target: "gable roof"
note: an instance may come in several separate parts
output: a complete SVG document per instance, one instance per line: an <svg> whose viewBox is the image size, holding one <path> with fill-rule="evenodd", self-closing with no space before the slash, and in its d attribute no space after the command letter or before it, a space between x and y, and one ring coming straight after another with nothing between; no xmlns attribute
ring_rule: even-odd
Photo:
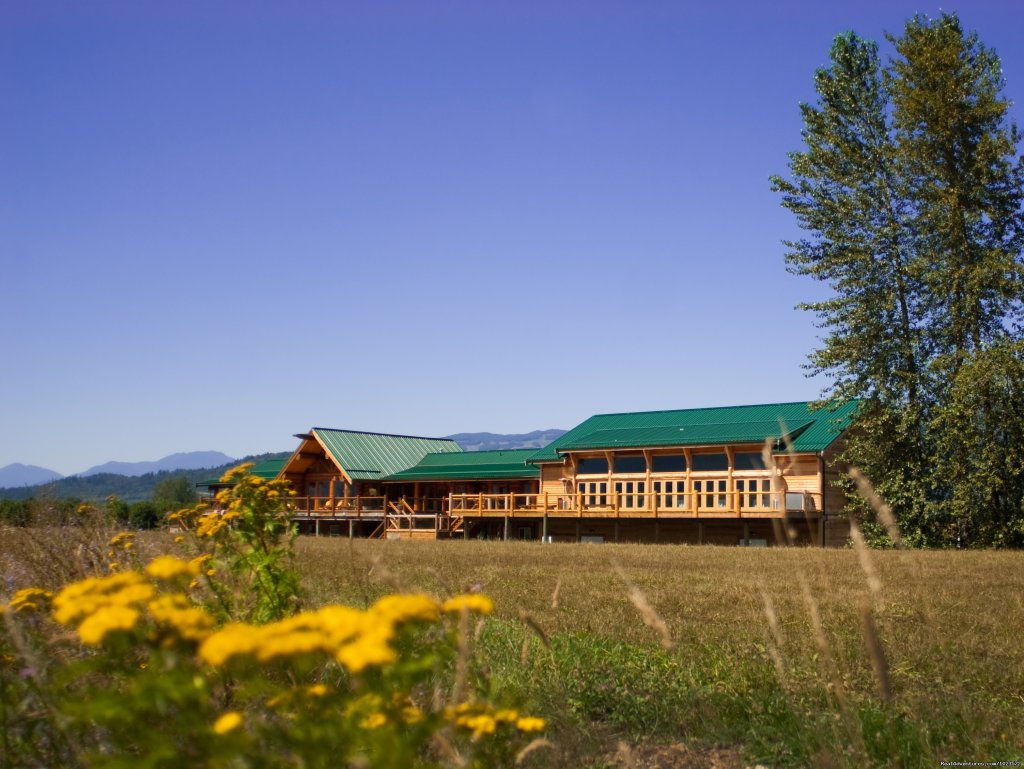
<svg viewBox="0 0 1024 769"><path fill-rule="evenodd" d="M429 453L445 453L462 452L461 448L454 440L385 434L315 427L310 432L309 436L322 446L330 459L352 480L377 480L413 466Z"/></svg>
<svg viewBox="0 0 1024 769"><path fill-rule="evenodd" d="M526 479L539 477L539 470L536 466L527 464L527 460L537 452L535 448L516 450L501 450L427 454L417 465L387 477L384 481L414 481Z"/></svg>
<svg viewBox="0 0 1024 769"><path fill-rule="evenodd" d="M558 461L563 453L582 450L676 446L721 445L743 443L763 443L766 439L783 440L797 452L818 452L830 446L851 423L859 403L852 399L835 407L814 408L815 402L805 402L595 415L582 423L534 454L529 461L534 462Z"/></svg>
<svg viewBox="0 0 1024 769"><path fill-rule="evenodd" d="M264 460L253 465L249 470L249 474L268 480L274 480L287 462L287 458L278 457ZM199 481L195 485L199 487L214 488L228 486L218 477Z"/></svg>

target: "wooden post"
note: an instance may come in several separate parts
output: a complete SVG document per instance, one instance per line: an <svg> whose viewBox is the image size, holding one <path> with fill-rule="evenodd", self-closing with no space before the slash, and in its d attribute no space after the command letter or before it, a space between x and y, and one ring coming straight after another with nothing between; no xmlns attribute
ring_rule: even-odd
<svg viewBox="0 0 1024 769"><path fill-rule="evenodd" d="M314 522L314 536L319 537L319 522L320 524L319 518L316 518Z"/></svg>
<svg viewBox="0 0 1024 769"><path fill-rule="evenodd" d="M504 517L504 541L508 541L510 537L510 517L506 514Z"/></svg>
<svg viewBox="0 0 1024 769"><path fill-rule="evenodd" d="M353 529L354 525L354 520L350 517L348 521L348 537L351 541L354 536L354 531Z"/></svg>
<svg viewBox="0 0 1024 769"><path fill-rule="evenodd" d="M575 524L575 539L578 544L581 540L581 533L580 522L577 517Z"/></svg>
<svg viewBox="0 0 1024 769"><path fill-rule="evenodd" d="M545 508L542 520L542 541L546 542L548 537L548 513L546 507Z"/></svg>
<svg viewBox="0 0 1024 769"><path fill-rule="evenodd" d="M750 531L749 522L745 520L743 524L743 544L745 547L749 546L750 535Z"/></svg>

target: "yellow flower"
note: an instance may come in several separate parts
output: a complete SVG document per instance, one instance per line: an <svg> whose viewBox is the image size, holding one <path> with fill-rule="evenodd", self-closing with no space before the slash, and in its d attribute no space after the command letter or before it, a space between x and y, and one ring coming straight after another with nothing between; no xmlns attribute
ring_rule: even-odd
<svg viewBox="0 0 1024 769"><path fill-rule="evenodd" d="M149 563L145 568L145 572L152 578L164 581L172 581L182 576L194 577L198 572L198 567L189 562L167 555L161 555Z"/></svg>
<svg viewBox="0 0 1024 769"><path fill-rule="evenodd" d="M261 635L258 629L252 626L240 623L234 623L228 625L205 639L199 648L198 653L201 659L211 665L217 666L222 665L235 656L252 654L258 647L261 640Z"/></svg>
<svg viewBox="0 0 1024 769"><path fill-rule="evenodd" d="M374 604L369 611L375 615L395 623L400 623L415 620L430 622L436 621L439 616L439 609L437 601L423 594L409 594L407 595L391 595L383 597Z"/></svg>
<svg viewBox="0 0 1024 769"><path fill-rule="evenodd" d="M101 608L83 621L78 628L78 634L83 643L94 645L100 644L108 633L116 631L123 631L132 630L139 618L138 610L125 606L112 605Z"/></svg>
<svg viewBox="0 0 1024 769"><path fill-rule="evenodd" d="M335 655L336 660L341 663L350 673L358 673L370 666L382 666L394 662L397 658L397 654L388 644L391 634L390 628L381 628L366 634L340 648Z"/></svg>
<svg viewBox="0 0 1024 769"><path fill-rule="evenodd" d="M175 544L180 544L184 541L184 537L179 535L175 537L173 541L174 541Z"/></svg>
<svg viewBox="0 0 1024 769"><path fill-rule="evenodd" d="M511 709L502 709L504 710L499 710L494 713L494 717L497 722L502 722L511 723L516 722L519 717L518 711Z"/></svg>
<svg viewBox="0 0 1024 769"><path fill-rule="evenodd" d="M323 684L315 684L307 687L305 691L308 696L315 697L322 697L328 694L328 687Z"/></svg>
<svg viewBox="0 0 1024 769"><path fill-rule="evenodd" d="M214 624L213 618L202 609L191 605L183 595L179 594L161 596L149 604L148 608L155 622L164 628L170 630L182 639L192 641L202 641L207 637Z"/></svg>
<svg viewBox="0 0 1024 769"><path fill-rule="evenodd" d="M544 730L546 723L544 719L536 717L521 717L516 722L516 728L523 732L532 732Z"/></svg>
<svg viewBox="0 0 1024 769"><path fill-rule="evenodd" d="M481 594L473 593L456 596L445 601L442 609L447 613L459 613L463 611L479 613L480 614L490 614L493 610L493 601L489 598Z"/></svg>
<svg viewBox="0 0 1024 769"><path fill-rule="evenodd" d="M369 715L360 722L360 727L366 729L375 729L384 726L387 722L386 716L382 713L377 712Z"/></svg>
<svg viewBox="0 0 1024 769"><path fill-rule="evenodd" d="M47 591L39 588L25 588L16 592L12 598L8 606L12 610L18 612L26 612L39 611L49 605L53 595Z"/></svg>
<svg viewBox="0 0 1024 769"><path fill-rule="evenodd" d="M277 658L305 654L323 650L325 645L325 637L320 633L313 631L296 631L285 633L266 632L267 628L264 628L264 639L257 651L257 659L263 663Z"/></svg>
<svg viewBox="0 0 1024 769"><path fill-rule="evenodd" d="M478 738L483 735L488 734L492 734L495 732L497 723L493 716L483 713L476 715L467 715L461 716L456 719L456 725L461 726L473 732L474 738Z"/></svg>
<svg viewBox="0 0 1024 769"><path fill-rule="evenodd" d="M53 599L54 619L61 624L71 624L81 621L101 609L110 606L129 606L142 603L151 599L155 593L154 587L139 572L129 571L114 574L101 578L88 578L67 586Z"/></svg>
<svg viewBox="0 0 1024 769"><path fill-rule="evenodd" d="M242 715L236 711L228 711L219 717L213 725L213 731L219 735L224 735L236 729L242 724L243 720Z"/></svg>

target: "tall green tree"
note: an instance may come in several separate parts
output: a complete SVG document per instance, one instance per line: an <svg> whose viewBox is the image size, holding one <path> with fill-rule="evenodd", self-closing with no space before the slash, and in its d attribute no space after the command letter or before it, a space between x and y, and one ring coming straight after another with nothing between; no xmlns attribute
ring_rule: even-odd
<svg viewBox="0 0 1024 769"><path fill-rule="evenodd" d="M787 244L787 269L828 284L831 298L801 306L815 313L824 332L822 347L810 354L811 369L830 378L825 399L859 398L864 402L859 426L844 456L871 478L896 511L909 541L935 545L966 537L974 544L1010 543L993 532L1011 532L1024 495L1014 484L1012 440L1024 441L1024 422L1014 436L1008 394L1018 390L1015 346L1021 321L1024 167L1015 151L1020 137L1009 117L998 58L973 35L964 33L955 15L932 20L919 16L908 21L901 37L889 37L897 56L883 68L876 45L849 32L834 39L829 66L815 73L816 105L801 104L806 149L790 154L791 178L773 177L771 182L808 236ZM987 514L972 507L982 498L967 492L968 474L982 468L1000 483L998 525L981 524ZM1008 429L992 432L1001 419ZM1006 451L990 450L997 440Z"/></svg>
<svg viewBox="0 0 1024 769"><path fill-rule="evenodd" d="M830 377L827 399L860 398L863 402L859 431L850 438L845 458L862 469L901 510L905 518L921 519L927 512L925 422L928 414L922 352L922 274L911 225L914 211L893 132L877 45L850 32L836 37L830 53L831 67L819 69L815 76L818 104L801 104L806 150L790 153L791 180L772 176L773 189L783 194L783 205L793 211L808 237L787 243L786 265L791 272L827 283L833 292L827 300L799 305L815 314L824 333L823 346L810 355L810 369Z"/></svg>

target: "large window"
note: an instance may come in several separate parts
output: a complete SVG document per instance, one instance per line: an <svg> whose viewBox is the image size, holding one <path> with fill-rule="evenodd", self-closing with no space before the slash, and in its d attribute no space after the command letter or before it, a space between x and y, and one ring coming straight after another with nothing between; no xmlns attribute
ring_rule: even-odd
<svg viewBox="0 0 1024 769"><path fill-rule="evenodd" d="M644 508L646 503L645 490L645 483L642 481L633 482L628 481L624 482L616 482L614 486L615 492L618 500L618 504L621 509L637 509Z"/></svg>
<svg viewBox="0 0 1024 769"><path fill-rule="evenodd" d="M577 474L608 474L608 463L606 458L602 457L586 457L578 460L577 469Z"/></svg>
<svg viewBox="0 0 1024 769"><path fill-rule="evenodd" d="M741 505L748 508L769 509L771 505L771 479L737 479L736 487L740 494Z"/></svg>
<svg viewBox="0 0 1024 769"><path fill-rule="evenodd" d="M765 466L762 454L761 452L736 452L734 455L734 470L764 470Z"/></svg>
<svg viewBox="0 0 1024 769"><path fill-rule="evenodd" d="M698 500L698 506L702 509L725 509L728 505L727 480L696 480L692 483Z"/></svg>
<svg viewBox="0 0 1024 769"><path fill-rule="evenodd" d="M684 509L689 507L686 492L686 482L683 480L656 481L652 482L652 489L656 499L658 507L662 509L668 509L673 508Z"/></svg>
<svg viewBox="0 0 1024 769"><path fill-rule="evenodd" d="M584 506L591 507L598 506L602 507L607 506L608 502L607 497L607 482L579 482L576 487L581 495L581 499Z"/></svg>
<svg viewBox="0 0 1024 769"><path fill-rule="evenodd" d="M646 473L646 463L644 455L615 455L614 460L614 472L622 474L635 473L639 474Z"/></svg>
<svg viewBox="0 0 1024 769"><path fill-rule="evenodd" d="M728 459L725 453L714 453L712 454L695 454L692 458L692 469L697 472L710 471L728 471Z"/></svg>
<svg viewBox="0 0 1024 769"><path fill-rule="evenodd" d="M685 472L687 468L686 457L681 455L654 455L652 458L652 471L656 473L662 473Z"/></svg>

